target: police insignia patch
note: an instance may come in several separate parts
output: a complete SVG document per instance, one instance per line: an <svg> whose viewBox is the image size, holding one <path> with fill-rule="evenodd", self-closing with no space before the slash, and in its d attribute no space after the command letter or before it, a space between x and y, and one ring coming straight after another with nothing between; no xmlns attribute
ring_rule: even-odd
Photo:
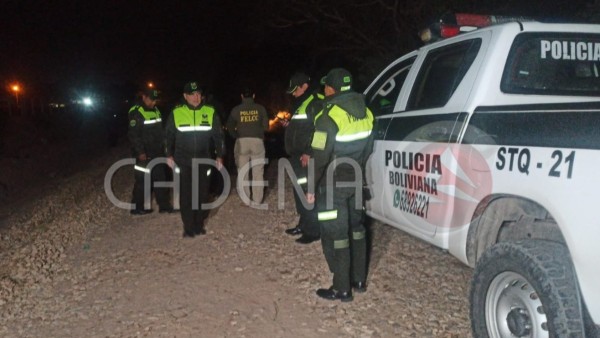
<svg viewBox="0 0 600 338"><path fill-rule="evenodd" d="M130 126L133 127L137 126L136 125L136 120L131 120L130 122Z"/></svg>

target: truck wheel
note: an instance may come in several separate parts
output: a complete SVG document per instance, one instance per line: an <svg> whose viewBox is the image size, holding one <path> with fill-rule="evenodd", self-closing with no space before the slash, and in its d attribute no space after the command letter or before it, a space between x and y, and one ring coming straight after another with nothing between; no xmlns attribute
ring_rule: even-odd
<svg viewBox="0 0 600 338"><path fill-rule="evenodd" d="M568 251L564 245L553 242L538 240L526 240L517 242L504 242L496 244L487 250L477 262L470 290L470 315L474 337L489 337L493 338L510 337L584 337L583 315L578 286Z"/></svg>

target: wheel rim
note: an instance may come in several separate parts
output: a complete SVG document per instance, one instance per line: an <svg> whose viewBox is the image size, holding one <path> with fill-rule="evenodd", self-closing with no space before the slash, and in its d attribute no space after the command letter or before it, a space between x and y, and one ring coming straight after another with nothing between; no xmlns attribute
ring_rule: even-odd
<svg viewBox="0 0 600 338"><path fill-rule="evenodd" d="M507 271L496 276L492 281L488 289L486 297L485 312L486 324L489 336L493 338L510 337L530 337L534 338L549 337L547 326L547 319L542 304L536 291L531 285L528 280L519 274L514 272Z"/></svg>

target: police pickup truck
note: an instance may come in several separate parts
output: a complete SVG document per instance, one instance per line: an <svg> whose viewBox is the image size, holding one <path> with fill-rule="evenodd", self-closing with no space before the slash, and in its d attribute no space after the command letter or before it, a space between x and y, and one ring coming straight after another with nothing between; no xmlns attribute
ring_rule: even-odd
<svg viewBox="0 0 600 338"><path fill-rule="evenodd" d="M600 320L600 25L512 21L463 32L463 27L438 25L441 35L461 34L429 44L394 61L365 90L366 102L376 116L374 152L369 160L366 175L372 197L366 204L368 215L448 251L474 270L470 293L470 313L474 337L597 337Z"/></svg>

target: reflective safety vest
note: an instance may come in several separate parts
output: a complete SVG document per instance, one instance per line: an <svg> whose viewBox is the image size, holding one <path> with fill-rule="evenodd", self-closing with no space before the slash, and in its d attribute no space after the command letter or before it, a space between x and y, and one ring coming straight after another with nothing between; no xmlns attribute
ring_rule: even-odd
<svg viewBox="0 0 600 338"><path fill-rule="evenodd" d="M306 119L308 118L306 112L306 110L308 106L315 98L315 94L311 95L304 101L302 103L294 113L294 114L291 119ZM323 98L324 100L324 95L320 94L316 94L317 98L322 100Z"/></svg>
<svg viewBox="0 0 600 338"><path fill-rule="evenodd" d="M161 115L159 109L155 107L153 110L145 110L144 106L139 105L135 105L137 106L133 106L129 111L129 115L130 114L135 111L137 111L143 116L144 120L144 125L150 125L162 122Z"/></svg>
<svg viewBox="0 0 600 338"><path fill-rule="evenodd" d="M205 105L201 106L198 110L192 110L186 104L173 109L175 127L181 132L199 132L212 130L213 120L215 110L213 107Z"/></svg>
<svg viewBox="0 0 600 338"><path fill-rule="evenodd" d="M345 143L367 139L371 134L373 127L374 117L368 106L366 109L366 116L361 119L355 118L337 105L333 105L328 107L323 111L319 113L315 119L316 121L327 109L329 117L336 123L338 130L336 137L336 142Z"/></svg>

